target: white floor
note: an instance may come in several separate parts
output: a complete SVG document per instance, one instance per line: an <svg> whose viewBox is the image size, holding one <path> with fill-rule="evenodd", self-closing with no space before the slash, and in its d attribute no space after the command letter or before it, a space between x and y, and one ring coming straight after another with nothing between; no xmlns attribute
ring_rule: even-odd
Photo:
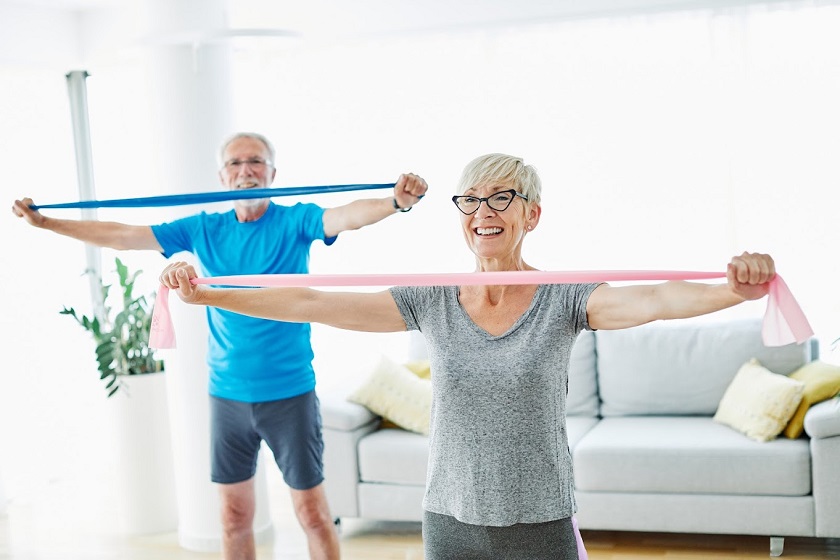
<svg viewBox="0 0 840 560"><path fill-rule="evenodd" d="M107 485L91 490L89 484L82 485L72 480L57 480L47 487L22 497L9 498L5 512L0 511L0 560L163 560L205 559L220 558L220 554L190 551L180 547L176 531L145 536L125 536L116 529L116 502L110 494ZM348 559L391 558L401 560L422 560L422 546L419 523L374 523L348 519L342 525L341 533L343 557ZM268 486L274 532L272 540L258 546L258 558L264 560L307 560L308 556L304 534L295 519L287 489L276 468L268 469ZM375 551L371 551L372 540L376 540Z"/></svg>
<svg viewBox="0 0 840 560"><path fill-rule="evenodd" d="M0 511L0 560L207 560L220 558L220 554L190 551L180 547L176 531L144 536L125 536L116 531L116 509L109 485L80 484L80 480L58 480L36 492L9 497L5 512ZM711 558L768 559L768 540L762 537L703 535L685 535L606 532L584 532L584 538L591 560L654 560L658 558L705 560ZM423 560L420 523L376 522L350 519L343 521L340 535L343 560ZM268 468L268 484L274 535L272 541L258 546L258 560L307 560L305 536L294 518L288 492L277 470ZM786 539L784 559L793 560L840 559L840 539L793 539Z"/></svg>

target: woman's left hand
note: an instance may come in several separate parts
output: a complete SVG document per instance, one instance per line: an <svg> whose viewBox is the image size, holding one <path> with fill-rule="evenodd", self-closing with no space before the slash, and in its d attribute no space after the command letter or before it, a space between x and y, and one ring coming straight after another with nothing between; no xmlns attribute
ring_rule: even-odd
<svg viewBox="0 0 840 560"><path fill-rule="evenodd" d="M727 282L733 292L746 300L755 300L763 297L769 292L769 283L775 276L775 264L772 258L767 254L743 252L740 256L733 257L727 267Z"/></svg>

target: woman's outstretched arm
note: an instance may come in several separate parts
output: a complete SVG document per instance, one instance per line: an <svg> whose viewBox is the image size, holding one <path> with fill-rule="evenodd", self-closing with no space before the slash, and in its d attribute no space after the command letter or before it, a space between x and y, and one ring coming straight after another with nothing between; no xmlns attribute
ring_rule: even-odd
<svg viewBox="0 0 840 560"><path fill-rule="evenodd" d="M184 262L173 262L164 269L160 276L161 283L176 292L182 301L189 304L211 306L254 317L297 323L319 323L347 330L371 332L397 332L406 330L406 325L389 291L370 293L320 291L308 288L217 288L192 284L190 280L197 277L194 267Z"/></svg>

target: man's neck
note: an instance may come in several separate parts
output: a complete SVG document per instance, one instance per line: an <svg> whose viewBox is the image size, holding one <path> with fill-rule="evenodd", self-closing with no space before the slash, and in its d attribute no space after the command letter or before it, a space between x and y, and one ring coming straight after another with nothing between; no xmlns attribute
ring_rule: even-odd
<svg viewBox="0 0 840 560"><path fill-rule="evenodd" d="M235 205L235 211L237 220L241 223L258 221L266 212L269 206L269 200L264 200L258 205Z"/></svg>

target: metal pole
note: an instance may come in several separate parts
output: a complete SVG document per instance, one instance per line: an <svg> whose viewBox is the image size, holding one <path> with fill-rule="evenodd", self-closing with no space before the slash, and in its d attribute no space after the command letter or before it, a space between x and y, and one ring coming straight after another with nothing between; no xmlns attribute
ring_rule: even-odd
<svg viewBox="0 0 840 560"><path fill-rule="evenodd" d="M66 74L70 104L77 170L78 187L80 200L95 200L95 194L90 133L86 86L87 71L81 70L75 70ZM99 318L100 322L105 321L104 310L104 303L101 288L101 251L99 247L89 244L85 244L86 260L86 267L85 272L89 275L90 289L94 316ZM83 220L97 220L97 215L96 209L81 209L81 216Z"/></svg>

